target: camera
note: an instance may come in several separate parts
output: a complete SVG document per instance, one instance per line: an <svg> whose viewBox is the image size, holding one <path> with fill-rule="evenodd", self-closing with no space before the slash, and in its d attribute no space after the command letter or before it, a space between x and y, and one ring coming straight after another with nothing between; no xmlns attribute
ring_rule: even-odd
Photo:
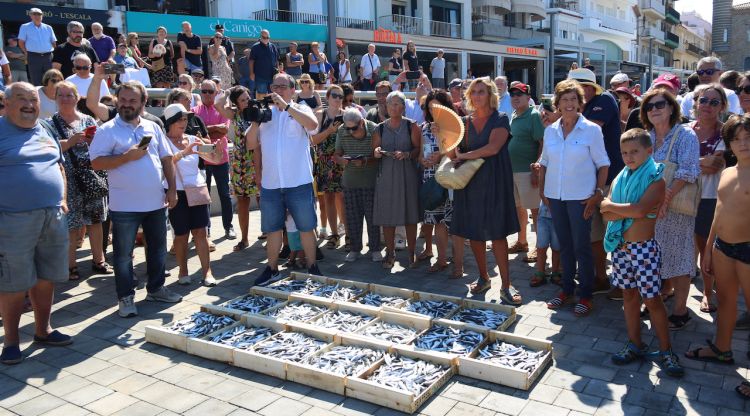
<svg viewBox="0 0 750 416"><path fill-rule="evenodd" d="M270 96L266 96L260 100L250 100L247 108L243 109L241 116L244 121L249 122L254 122L263 123L271 121L272 117L272 111L269 105L273 104L273 100Z"/></svg>

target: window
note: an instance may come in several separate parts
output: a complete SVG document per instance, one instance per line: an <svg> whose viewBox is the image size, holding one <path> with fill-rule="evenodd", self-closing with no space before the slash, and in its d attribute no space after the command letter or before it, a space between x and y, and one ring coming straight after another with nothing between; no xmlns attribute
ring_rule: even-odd
<svg viewBox="0 0 750 416"><path fill-rule="evenodd" d="M727 42L728 40L728 29L724 29L723 32L723 37L722 35L723 42Z"/></svg>

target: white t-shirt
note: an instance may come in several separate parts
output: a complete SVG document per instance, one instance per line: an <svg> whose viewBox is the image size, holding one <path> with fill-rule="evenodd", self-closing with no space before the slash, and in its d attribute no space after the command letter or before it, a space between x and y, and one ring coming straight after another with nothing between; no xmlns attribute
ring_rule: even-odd
<svg viewBox="0 0 750 416"><path fill-rule="evenodd" d="M701 199L718 199L718 187L721 174L721 171L714 174L705 174L701 173ZM717 151L727 151L723 140L720 140L714 150L714 154Z"/></svg>
<svg viewBox="0 0 750 416"><path fill-rule="evenodd" d="M199 164L200 156L194 153L187 156L183 156L177 163L176 167L179 172L175 171L175 177L176 189L183 192L185 183L190 187L206 186L206 180L204 172L199 169ZM178 148L167 138L170 147L173 154L176 154L182 150ZM195 136L188 136L188 145L194 144L197 139Z"/></svg>
<svg viewBox="0 0 750 416"><path fill-rule="evenodd" d="M269 189L291 188L312 183L312 160L310 156L310 142L309 135L315 131L308 131L287 112L278 110L275 106L272 106L272 121L260 124L259 136L262 152L262 188ZM314 113L308 106L291 103L298 111L307 113L314 118Z"/></svg>
<svg viewBox="0 0 750 416"><path fill-rule="evenodd" d="M724 88L724 91L727 97L728 107L728 111L735 114L742 115L743 113L737 94L734 91ZM693 93L689 93L682 98L681 107L682 115L689 118L690 120L694 120L695 118L691 111L694 105Z"/></svg>
<svg viewBox="0 0 750 416"><path fill-rule="evenodd" d="M110 209L117 212L145 212L154 211L165 207L165 190L167 185L162 166L161 158L172 157L171 148L165 135L157 124L141 117L139 124L135 126L122 120L119 115L98 128L89 150L90 159L94 160L99 157L119 155L123 154L133 146L139 143L144 135L148 134L153 136L148 146L146 155L137 160L123 164L114 169L108 170Z"/></svg>
<svg viewBox="0 0 750 416"><path fill-rule="evenodd" d="M39 119L46 119L52 117L57 111L57 105L55 100L49 98L44 94L43 89L45 87L39 86L37 89L39 97L40 103L40 108Z"/></svg>
<svg viewBox="0 0 750 416"><path fill-rule="evenodd" d="M9 59L8 61L7 55L0 50L0 65L4 65L9 64Z"/></svg>
<svg viewBox="0 0 750 416"><path fill-rule="evenodd" d="M434 57L431 63L432 78L444 79L445 62L445 58Z"/></svg>
<svg viewBox="0 0 750 416"><path fill-rule="evenodd" d="M72 82L77 87L78 93L81 97L86 97L89 88L94 77L91 75L87 78L82 78L75 74L66 78L66 81ZM110 92L104 80L102 80L101 83L99 96L100 98L107 95L110 95Z"/></svg>
<svg viewBox="0 0 750 416"><path fill-rule="evenodd" d="M366 79L372 79L373 71L381 66L378 56L375 54L370 57L369 53L362 56L361 61L361 66L363 70L363 77Z"/></svg>

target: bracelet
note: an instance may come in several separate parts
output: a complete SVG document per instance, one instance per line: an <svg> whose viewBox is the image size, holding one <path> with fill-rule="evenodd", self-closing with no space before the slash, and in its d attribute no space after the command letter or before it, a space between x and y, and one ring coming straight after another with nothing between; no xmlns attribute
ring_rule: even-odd
<svg viewBox="0 0 750 416"><path fill-rule="evenodd" d="M291 105L291 103L288 103L284 110L284 111L288 111Z"/></svg>

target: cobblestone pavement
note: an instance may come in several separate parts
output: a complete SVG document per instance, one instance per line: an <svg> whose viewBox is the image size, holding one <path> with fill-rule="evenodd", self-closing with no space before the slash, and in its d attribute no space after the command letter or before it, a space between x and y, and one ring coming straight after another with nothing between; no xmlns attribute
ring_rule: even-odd
<svg viewBox="0 0 750 416"><path fill-rule="evenodd" d="M77 335L70 347L42 348L32 345L33 319L29 312L22 317L22 349L27 358L20 366L0 366L0 414L45 415L125 414L130 416L182 414L197 415L382 415L398 413L390 409L196 357L143 341L146 325L162 325L196 311L201 304L222 302L248 291L255 273L264 267L264 248L251 232L252 247L240 253L232 253L233 240L215 239L217 251L212 253L213 271L220 283L212 289L199 286L199 263L192 250L189 264L195 283L190 287L177 286L173 257L169 257L170 287L184 295L183 302L171 305L144 302L145 290L138 290L136 297L140 318L122 319L117 316L113 275L89 277L91 260L88 249L79 250L82 281L58 286L53 323L64 332ZM517 321L509 331L554 341L554 362L528 392L455 376L417 412L429 416L487 415L660 415L664 414L747 415L750 410L750 401L742 401L733 388L748 376L748 331L736 331L733 346L737 365L723 366L682 359L687 374L680 381L664 376L649 362L618 367L610 363L610 354L621 348L626 338L620 302L606 300L603 295L597 295L592 316L578 319L570 311L550 312L543 303L557 291L552 284L533 289L527 285L533 269L514 255L511 261L511 276L525 298ZM430 275L425 264L415 270L405 270L406 252L399 252L397 266L389 273L365 258L353 263L344 263L344 250L323 250L327 257L319 266L326 275L451 295L467 296L468 277L461 281L447 280L448 274ZM713 316L698 312L700 293L693 287L689 303L693 319L684 330L672 333L675 350L679 355L692 346L701 344L713 335ZM499 298L499 276L482 299L496 302ZM145 269L143 248L136 251L136 273L143 277ZM477 272L467 247L466 272L475 278ZM251 230L259 230L259 212L251 212ZM656 347L652 332L646 330L644 340ZM212 219L216 235L221 228L220 217Z"/></svg>

